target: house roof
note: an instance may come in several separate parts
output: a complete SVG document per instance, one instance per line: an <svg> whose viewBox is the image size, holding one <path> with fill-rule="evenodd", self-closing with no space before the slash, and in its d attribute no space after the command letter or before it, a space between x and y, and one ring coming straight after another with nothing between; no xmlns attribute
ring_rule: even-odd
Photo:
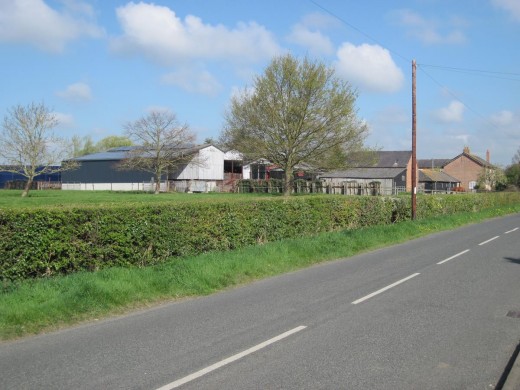
<svg viewBox="0 0 520 390"><path fill-rule="evenodd" d="M394 178L404 172L404 167L394 167L392 168L355 168L342 171L338 171L330 172L319 175L320 178L334 178L355 179L385 179Z"/></svg>
<svg viewBox="0 0 520 390"><path fill-rule="evenodd" d="M77 157L70 160L73 160L82 162L85 161L118 161L123 159L128 156L128 152L142 147L138 146L123 146L121 147L115 147L103 152L95 153L83 156ZM198 145L188 145L181 147L177 147L180 153L184 153L188 154L195 153L200 150L201 150L213 145L209 144L202 144Z"/></svg>
<svg viewBox="0 0 520 390"><path fill-rule="evenodd" d="M421 169L428 169L441 168L447 163L451 160L449 159L419 159L417 160L418 168Z"/></svg>
<svg viewBox="0 0 520 390"><path fill-rule="evenodd" d="M357 162L356 159L357 155L354 155L350 163L355 167L360 168L406 168L408 163L412 156L412 151L375 151L374 154L374 158L366 158L361 159L367 161Z"/></svg>
<svg viewBox="0 0 520 390"><path fill-rule="evenodd" d="M465 151L464 152L451 159L444 164L444 166L445 166L461 157L465 157L473 161L479 165L483 167L494 168L494 166L490 163L483 159L473 154L472 154Z"/></svg>
<svg viewBox="0 0 520 390"><path fill-rule="evenodd" d="M458 183L461 181L444 172L435 170L427 169L420 169L419 172L419 182L441 182L454 183Z"/></svg>

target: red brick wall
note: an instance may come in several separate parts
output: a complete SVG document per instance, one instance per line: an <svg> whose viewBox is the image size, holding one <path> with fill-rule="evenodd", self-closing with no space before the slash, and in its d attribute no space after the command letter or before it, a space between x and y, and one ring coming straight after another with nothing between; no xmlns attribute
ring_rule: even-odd
<svg viewBox="0 0 520 390"><path fill-rule="evenodd" d="M461 185L464 189L469 190L469 183L472 181L477 181L479 175L482 171L483 167L467 157L462 155L445 166L443 170L448 174L461 181Z"/></svg>

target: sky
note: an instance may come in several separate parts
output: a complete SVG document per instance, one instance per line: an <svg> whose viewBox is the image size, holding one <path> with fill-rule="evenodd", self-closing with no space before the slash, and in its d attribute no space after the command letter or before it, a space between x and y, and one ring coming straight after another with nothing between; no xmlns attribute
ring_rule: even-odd
<svg viewBox="0 0 520 390"><path fill-rule="evenodd" d="M356 109L371 131L365 144L383 150L411 150L412 106L412 59L417 61L417 158L455 158L467 145L473 153L484 158L488 149L493 163L507 167L520 146L520 0L235 0L174 0L138 1L102 0L0 0L0 115L2 119L16 105L42 101L61 121L55 132L62 137L91 136L94 141L113 135L123 135L125 124L136 120L154 110L168 109L175 113L179 122L190 126L201 143L207 138L218 138L225 124L225 115L233 95L252 86L254 77L260 75L274 57L289 53L301 59L305 57L322 62L333 69L338 77L348 81L358 94Z"/></svg>

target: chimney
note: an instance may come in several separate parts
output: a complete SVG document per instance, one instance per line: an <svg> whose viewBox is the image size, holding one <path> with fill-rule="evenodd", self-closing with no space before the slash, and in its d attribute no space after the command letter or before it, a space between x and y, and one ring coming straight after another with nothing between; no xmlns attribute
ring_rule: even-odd
<svg viewBox="0 0 520 390"><path fill-rule="evenodd" d="M486 154L486 160L489 165L490 162L490 154L489 149L487 149Z"/></svg>
<svg viewBox="0 0 520 390"><path fill-rule="evenodd" d="M468 154L470 154L470 150L468 146L465 146L463 150L463 153Z"/></svg>

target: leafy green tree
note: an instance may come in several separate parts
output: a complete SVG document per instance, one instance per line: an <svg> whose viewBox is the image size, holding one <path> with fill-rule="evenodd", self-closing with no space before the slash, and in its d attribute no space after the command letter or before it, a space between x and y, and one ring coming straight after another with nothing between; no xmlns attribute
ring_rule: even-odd
<svg viewBox="0 0 520 390"><path fill-rule="evenodd" d="M479 189L492 190L501 190L506 189L507 179L504 173L504 170L498 167L492 168L483 168L477 179L477 184Z"/></svg>
<svg viewBox="0 0 520 390"><path fill-rule="evenodd" d="M126 146L132 146L133 144L132 140L125 136L107 136L96 143L96 149L99 151L105 151L112 148Z"/></svg>
<svg viewBox="0 0 520 390"><path fill-rule="evenodd" d="M27 197L35 177L42 174L50 174L76 168L78 163L71 161L62 161L70 152L70 144L64 139L56 136L53 130L59 123L55 115L42 103L32 103L26 106L17 105L8 110L4 118L2 131L0 135L0 161L3 165L0 170L19 174L26 178L26 184L21 197Z"/></svg>
<svg viewBox="0 0 520 390"><path fill-rule="evenodd" d="M329 169L340 168L346 166L347 157L353 152L363 149L363 142L368 133L367 126L358 118L355 106L357 95L348 82L343 81L336 77L334 70L319 62L312 61L307 58L301 60L289 55L274 58L262 75L255 77L252 89L246 90L232 98L229 111L226 115L226 124L220 138L222 144L229 148L239 150L249 162L264 158L284 170L284 195L291 194L291 182L295 166L304 163L318 168Z"/></svg>
<svg viewBox="0 0 520 390"><path fill-rule="evenodd" d="M76 135L72 138L73 148L73 157L78 157L86 155L100 152L105 151L111 148L125 146L129 146L133 145L132 141L128 137L124 136L108 136L102 139L96 143L94 143L90 135L84 137L80 137Z"/></svg>

